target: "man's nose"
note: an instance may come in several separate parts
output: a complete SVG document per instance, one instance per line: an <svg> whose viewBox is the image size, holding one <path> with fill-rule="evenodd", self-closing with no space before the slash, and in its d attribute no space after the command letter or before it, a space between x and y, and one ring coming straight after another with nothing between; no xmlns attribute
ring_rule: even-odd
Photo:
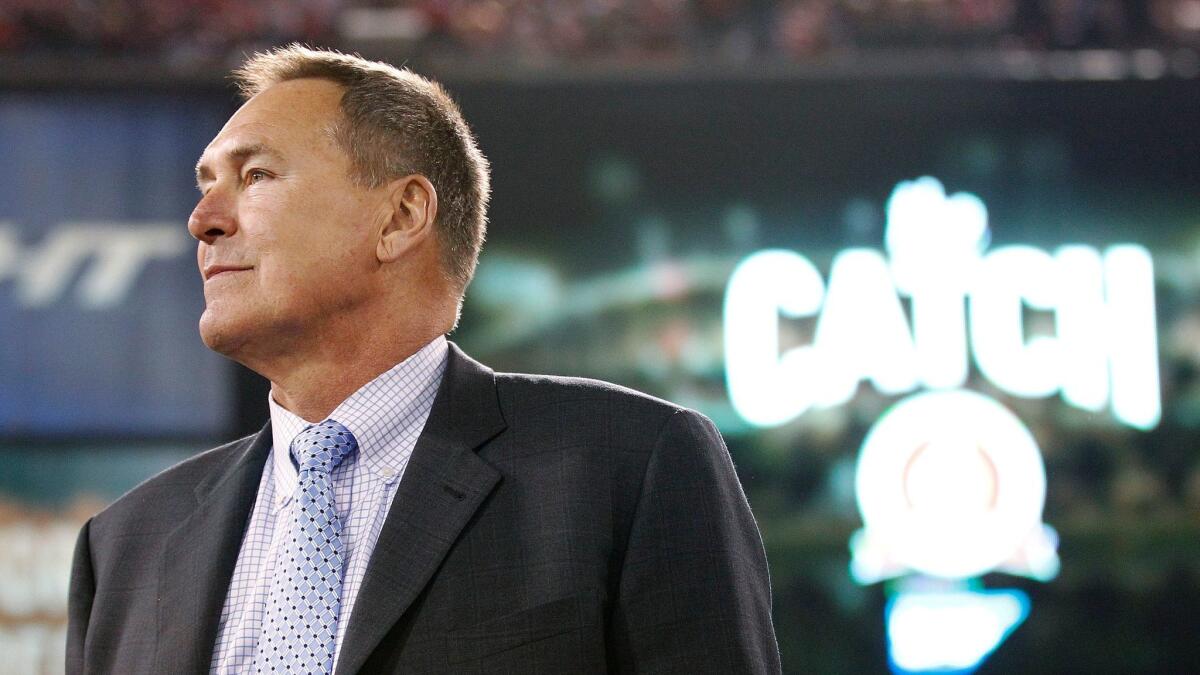
<svg viewBox="0 0 1200 675"><path fill-rule="evenodd" d="M237 229L237 225L232 203L214 188L207 195L203 196L191 214L188 220L188 228L191 235L198 240L211 245L219 237L233 235Z"/></svg>

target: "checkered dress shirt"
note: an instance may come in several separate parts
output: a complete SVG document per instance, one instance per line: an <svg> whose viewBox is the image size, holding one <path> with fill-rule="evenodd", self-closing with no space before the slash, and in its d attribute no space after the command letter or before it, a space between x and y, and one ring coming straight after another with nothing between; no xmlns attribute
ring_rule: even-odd
<svg viewBox="0 0 1200 675"><path fill-rule="evenodd" d="M346 458L332 473L334 500L341 521L346 564L336 642L335 664L366 568L411 453L429 415L445 367L448 348L445 338L440 336L418 352L357 390L328 416L345 425L359 442L359 450ZM228 675L247 672L253 663L279 547L286 534L291 502L298 483L298 472L288 450L294 437L310 424L269 399L274 446L267 460L220 619L210 673Z"/></svg>

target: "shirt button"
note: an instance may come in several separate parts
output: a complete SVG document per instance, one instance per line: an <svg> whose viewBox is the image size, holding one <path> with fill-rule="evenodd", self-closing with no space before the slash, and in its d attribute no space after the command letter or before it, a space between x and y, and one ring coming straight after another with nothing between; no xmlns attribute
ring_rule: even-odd
<svg viewBox="0 0 1200 675"><path fill-rule="evenodd" d="M397 472L393 467L384 467L381 472L385 479L391 479L396 476Z"/></svg>

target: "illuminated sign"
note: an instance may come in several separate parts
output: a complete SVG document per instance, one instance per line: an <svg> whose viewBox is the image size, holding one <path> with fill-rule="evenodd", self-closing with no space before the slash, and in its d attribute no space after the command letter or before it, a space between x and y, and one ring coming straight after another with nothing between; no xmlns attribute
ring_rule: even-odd
<svg viewBox="0 0 1200 675"><path fill-rule="evenodd" d="M204 303L195 272L194 243L180 222L68 219L47 228L19 226L15 221L0 219L0 339L5 347L0 353L0 434L7 437L90 436L97 434L128 436L196 435L218 433L230 412L229 370L219 357L203 347L194 325Z"/></svg>
<svg viewBox="0 0 1200 675"><path fill-rule="evenodd" d="M856 494L865 527L854 536L851 572L864 585L914 571L944 579L967 579L998 569L1044 581L1057 575L1056 534L1041 522L1046 480L1041 456L1033 436L1016 416L991 398L968 390L928 392L908 398L891 409L874 426L863 443L856 474Z"/></svg>
<svg viewBox="0 0 1200 675"><path fill-rule="evenodd" d="M1045 397L1058 393L1071 406L1097 412L1109 407L1116 420L1140 429L1154 428L1161 416L1152 260L1145 248L1127 243L1101 250L1081 245L1065 245L1052 253L1021 244L988 249L987 211L980 198L962 192L948 197L939 181L928 177L898 184L887 205L886 258L882 250L850 248L834 256L827 283L810 260L798 252L777 249L755 253L738 264L727 285L724 313L727 383L732 404L740 416L753 426L770 427L787 423L811 409L848 403L864 379L885 395L898 395L922 388L951 389L967 384L970 352L980 373L1003 391L1020 397ZM812 343L780 351L780 318L817 318ZM1031 311L1053 314L1054 335L1027 336L1026 314ZM906 312L901 299L909 299L912 312Z"/></svg>
<svg viewBox="0 0 1200 675"><path fill-rule="evenodd" d="M1016 590L982 591L917 591L896 594L888 603L886 624L892 670L898 673L968 673L974 671L1029 614L1029 600L1025 594Z"/></svg>
<svg viewBox="0 0 1200 675"><path fill-rule="evenodd" d="M856 494L864 526L851 538L851 576L863 585L892 579L886 620L892 670L902 673L970 671L980 664L1029 614L1029 597L1015 589L980 590L979 577L996 570L1047 582L1058 574L1057 533L1042 521L1047 478L1037 442L1024 423L998 400L967 389L972 358L977 372L998 389L1015 397L1040 398L1059 395L1066 404L1095 413L1108 409L1116 420L1135 428L1153 429L1160 417L1153 264L1144 247L1123 243L1103 250L1071 243L1051 252L1020 244L989 248L988 213L983 201L968 192L947 195L940 181L927 177L898 184L888 202L884 251L850 248L833 256L827 282L810 259L795 251L775 249L754 253L736 266L726 289L724 316L727 385L734 409L752 426L773 427L795 420L811 409L847 404L864 380L884 395L911 394L888 410L867 433L856 466ZM781 319L816 319L810 342L781 350Z"/></svg>
<svg viewBox="0 0 1200 675"><path fill-rule="evenodd" d="M27 309L44 307L57 303L65 296L72 281L79 277L73 296L75 304L86 309L106 309L121 304L129 294L141 271L154 259L171 259L185 255L190 249L188 236L177 224L72 223L55 228L36 246L22 246L13 228L0 223L0 281L13 280L17 305Z"/></svg>

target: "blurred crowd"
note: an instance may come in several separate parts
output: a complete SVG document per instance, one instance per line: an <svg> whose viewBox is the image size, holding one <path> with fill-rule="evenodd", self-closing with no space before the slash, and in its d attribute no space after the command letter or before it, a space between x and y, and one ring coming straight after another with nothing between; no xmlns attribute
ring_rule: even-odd
<svg viewBox="0 0 1200 675"><path fill-rule="evenodd" d="M228 0L0 0L0 54L28 56L50 55L72 57L101 56L161 59L181 63L220 61L249 47L292 41L321 42L331 37L336 17L346 3L341 0L267 0L251 3Z"/></svg>
<svg viewBox="0 0 1200 675"><path fill-rule="evenodd" d="M487 57L528 61L625 60L782 61L812 59L832 53L863 50L905 50L934 47L960 49L1013 49L1171 48L1200 46L1200 0L690 0L267 0L251 3L228 0L0 0L0 55L133 56L183 63L237 60L243 51L294 40L351 48L362 42L385 42L406 55L456 58Z"/></svg>

